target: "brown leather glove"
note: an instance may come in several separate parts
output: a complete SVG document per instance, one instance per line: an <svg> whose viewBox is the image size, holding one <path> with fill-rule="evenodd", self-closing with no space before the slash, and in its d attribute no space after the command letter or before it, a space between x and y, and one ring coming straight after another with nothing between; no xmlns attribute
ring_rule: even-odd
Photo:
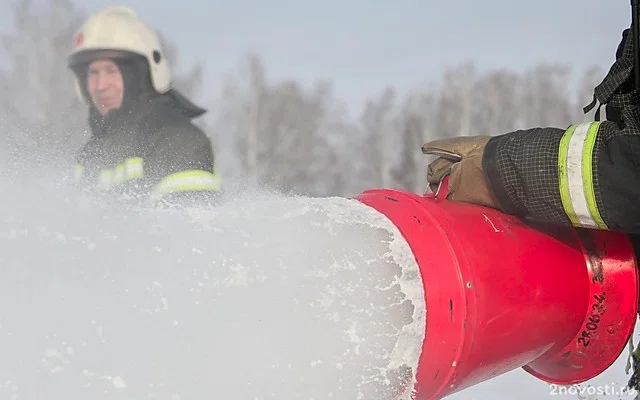
<svg viewBox="0 0 640 400"><path fill-rule="evenodd" d="M484 175L482 164L482 158L485 146L491 136L466 136L436 140L426 143L421 147L424 154L440 156L428 165L427 180L432 191L436 194L443 179L449 175L447 200L466 202L485 206L500 209L497 201L491 191Z"/></svg>

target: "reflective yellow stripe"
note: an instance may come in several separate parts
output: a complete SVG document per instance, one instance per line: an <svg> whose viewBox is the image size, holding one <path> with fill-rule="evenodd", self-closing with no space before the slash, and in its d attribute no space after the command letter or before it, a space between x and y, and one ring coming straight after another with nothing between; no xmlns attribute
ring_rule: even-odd
<svg viewBox="0 0 640 400"><path fill-rule="evenodd" d="M99 189L107 190L119 184L143 177L144 173L143 167L144 163L143 159L139 157L132 157L119 164L114 168L100 171L98 185Z"/></svg>
<svg viewBox="0 0 640 400"><path fill-rule="evenodd" d="M74 173L74 178L75 182L79 182L85 170L84 166L80 164L76 164L75 166Z"/></svg>
<svg viewBox="0 0 640 400"><path fill-rule="evenodd" d="M593 151L598 131L601 121L585 123L569 127L560 141L558 166L560 194L564 210L574 226L578 227L607 229L597 207L595 192L593 184Z"/></svg>
<svg viewBox="0 0 640 400"><path fill-rule="evenodd" d="M155 186L152 193L152 197L157 198L170 193L189 191L219 191L221 187L221 180L215 169L213 173L202 170L188 170L175 173L165 177Z"/></svg>

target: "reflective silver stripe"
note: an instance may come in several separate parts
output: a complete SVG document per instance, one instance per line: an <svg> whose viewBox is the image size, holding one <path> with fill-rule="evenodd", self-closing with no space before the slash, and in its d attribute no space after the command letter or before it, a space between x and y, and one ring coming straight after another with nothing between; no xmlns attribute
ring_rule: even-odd
<svg viewBox="0 0 640 400"><path fill-rule="evenodd" d="M602 219L597 208L593 182L593 151L599 127L602 122L592 122L571 126L565 133L560 142L559 155L559 180L561 197L564 210L574 226L580 227L606 229L606 225Z"/></svg>

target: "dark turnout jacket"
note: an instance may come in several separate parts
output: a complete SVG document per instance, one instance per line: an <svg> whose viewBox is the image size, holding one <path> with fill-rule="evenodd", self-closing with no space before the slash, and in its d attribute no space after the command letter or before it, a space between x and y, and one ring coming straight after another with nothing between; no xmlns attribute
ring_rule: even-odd
<svg viewBox="0 0 640 400"><path fill-rule="evenodd" d="M607 121L600 121L598 106L595 121L575 124L563 129L550 127L521 130L493 137L489 140L483 155L483 168L490 187L503 211L535 222L595 229L612 230L627 233L635 249L636 260L640 261L640 94L637 90L633 70L633 41L627 29L623 34L623 39L618 48L615 62L601 84L595 87L593 103L585 108L586 112L598 102L606 107ZM628 382L630 388L640 390L640 346L632 354L634 372Z"/></svg>
<svg viewBox="0 0 640 400"><path fill-rule="evenodd" d="M631 40L628 29L623 32L623 39L618 48L615 62L601 84L594 89L594 103L584 108L586 112L598 102L606 106L607 121L599 121L599 106L595 121L572 125L566 128L543 127L517 131L493 137L488 143L483 158L483 163L486 176L498 201L505 212L543 222L590 228L615 230L633 234L640 234L640 94L635 89L633 74L633 60Z"/></svg>
<svg viewBox="0 0 640 400"><path fill-rule="evenodd" d="M97 190L131 197L152 203L160 199L195 198L199 201L214 198L221 189L221 182L216 169L211 142L205 134L191 122L191 118L199 112L183 108L173 93L140 101L131 107L115 111L103 118L92 109L90 118L92 131L92 136L76 157L76 179L82 186Z"/></svg>
<svg viewBox="0 0 640 400"><path fill-rule="evenodd" d="M579 227L616 230L640 235L640 126L637 122L640 115L639 108L635 107L624 112L627 125L620 129L615 122L599 121L574 125L566 129L550 128L537 128L518 131L494 137L488 142L483 159L486 176L501 207L507 213L554 224L567 224Z"/></svg>

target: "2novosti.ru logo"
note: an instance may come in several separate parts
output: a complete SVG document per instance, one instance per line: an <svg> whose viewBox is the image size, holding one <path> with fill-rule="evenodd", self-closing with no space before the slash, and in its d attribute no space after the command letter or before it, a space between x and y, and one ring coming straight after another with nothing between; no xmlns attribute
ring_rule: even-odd
<svg viewBox="0 0 640 400"><path fill-rule="evenodd" d="M581 386L583 385L566 385L566 386L554 384L549 384L549 395L554 396L571 396L578 399L589 399L593 396L627 396L632 397L638 394L637 390L628 388L626 386L622 386L618 384L610 383L612 384Z"/></svg>

